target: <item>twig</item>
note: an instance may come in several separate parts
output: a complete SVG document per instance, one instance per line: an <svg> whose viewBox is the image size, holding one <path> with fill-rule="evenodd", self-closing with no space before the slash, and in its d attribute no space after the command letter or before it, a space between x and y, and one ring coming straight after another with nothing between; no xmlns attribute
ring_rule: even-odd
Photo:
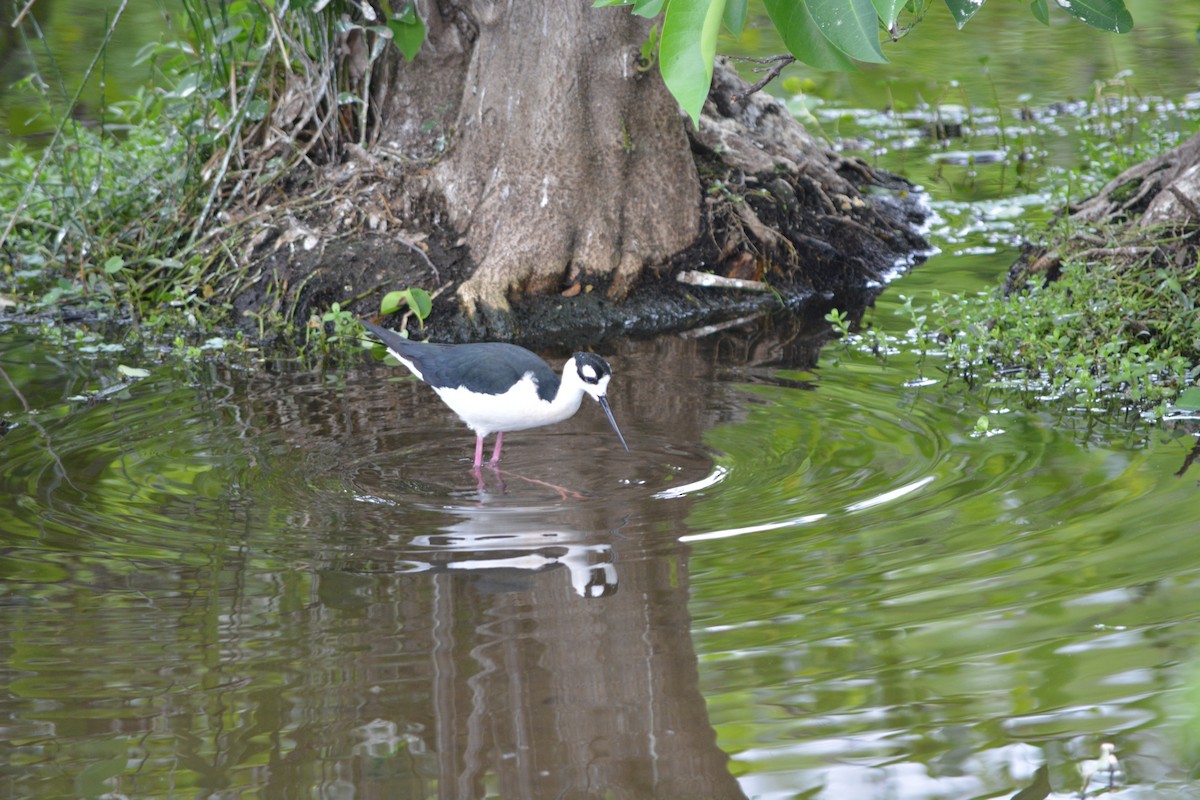
<svg viewBox="0 0 1200 800"><path fill-rule="evenodd" d="M36 1L37 0L30 0L21 10L11 24L11 27L15 29L19 26L23 19L31 9Z"/></svg>
<svg viewBox="0 0 1200 800"><path fill-rule="evenodd" d="M432 272L436 280L440 282L441 278L439 271L434 265L428 255L416 243L396 235L396 240L402 245L408 248L420 256L425 262Z"/></svg>
<svg viewBox="0 0 1200 800"><path fill-rule="evenodd" d="M1187 455L1180 469L1174 473L1174 477L1182 477L1189 468L1200 456L1200 439L1198 439L1190 452Z"/></svg>
<svg viewBox="0 0 1200 800"><path fill-rule="evenodd" d="M440 273L424 250L420 248L418 244L399 235L395 235L396 241L419 255L425 262L433 274L436 280L440 282L441 278ZM392 214L389 206L381 192L377 192L376 197L381 209L387 214L390 222L397 223L399 222L396 217Z"/></svg>
<svg viewBox="0 0 1200 800"><path fill-rule="evenodd" d="M684 331L679 335L683 338L687 339L704 337L732 328L748 324L766 316L765 310L753 314L722 322Z"/></svg>
<svg viewBox="0 0 1200 800"><path fill-rule="evenodd" d="M234 119L234 123L229 130L229 143L224 152L218 172L212 176L212 187L187 243L188 246L195 245L207 221L229 168L229 163L235 149L239 144L240 131L245 121L248 102L242 107ZM265 66L266 58L259 61L246 90L248 96L252 97Z"/></svg>
<svg viewBox="0 0 1200 800"><path fill-rule="evenodd" d="M1150 246L1130 246L1123 246L1090 248L1071 254L1073 258L1085 261L1095 259L1104 260L1116 257L1137 258L1152 255L1156 252L1157 248Z"/></svg>
<svg viewBox="0 0 1200 800"><path fill-rule="evenodd" d="M769 69L765 66L753 70L757 73L766 73L760 80L753 84L740 96L734 96L734 100L740 100L759 91L778 76L785 67L796 61L796 56L789 54L782 54L766 58L734 57L738 60L765 65L772 65Z"/></svg>

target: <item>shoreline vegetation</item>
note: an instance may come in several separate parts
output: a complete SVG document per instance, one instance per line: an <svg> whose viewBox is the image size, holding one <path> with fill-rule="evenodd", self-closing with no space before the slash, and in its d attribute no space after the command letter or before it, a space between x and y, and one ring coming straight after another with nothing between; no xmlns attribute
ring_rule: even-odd
<svg viewBox="0 0 1200 800"><path fill-rule="evenodd" d="M281 353L335 359L358 354L360 347L349 305L372 295L333 297L310 308L277 305L270 313L239 312L231 300L240 286L273 279L260 266L263 251L318 246L307 216L342 215L342 227L367 231L393 222L352 206L356 191L378 158L334 123L322 127L324 140L309 139L302 150L283 145L296 131L279 131L267 109L284 72L294 68L257 33L246 29L229 41L203 43L199 52L181 44L149 44L140 57L154 64L156 80L127 99L107 105L92 122L80 121L54 101L45 81L32 77L13 88L61 119L54 135L41 151L17 142L0 157L0 240L0 322L44 323L63 338L62 324L120 340L164 343L173 357L198 360L227 349L270 347ZM1010 393L1024 404L1159 420L1178 410L1200 410L1200 328L1197 226L1165 223L1129 231L1122 225L1062 212L994 290L974 297L940 293L904 301L912 328L902 340L856 324L863 311L842 304L825 318L844 344L885 358L899 349L919 354L921 371L936 364L944 379L968 389ZM1089 172L1064 177L1073 198L1178 143L1150 132L1155 116L1122 112L1145 101L1129 92L1123 105L1097 102L1091 111L1098 124L1080 126ZM453 243L415 234L398 240L425 280L432 286L432 321L454 299L440 294L437 256L453 258ZM317 168L311 157L320 148L343 148L355 155L339 171ZM246 101L230 107L223 86L231 74L246 82ZM326 41L331 31L312 28L293 31L292 43ZM196 30L215 29L210 20L192 19ZM209 6L187 5L192 15Z"/></svg>

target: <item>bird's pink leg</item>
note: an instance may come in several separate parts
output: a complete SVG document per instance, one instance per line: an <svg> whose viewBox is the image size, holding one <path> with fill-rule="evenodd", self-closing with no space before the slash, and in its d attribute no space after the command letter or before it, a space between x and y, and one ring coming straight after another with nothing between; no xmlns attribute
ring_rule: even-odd
<svg viewBox="0 0 1200 800"><path fill-rule="evenodd" d="M490 464L495 465L499 463L502 444L503 432L497 432L495 442Z"/></svg>
<svg viewBox="0 0 1200 800"><path fill-rule="evenodd" d="M480 469L482 462L482 457L484 441L483 437L477 435L477 439L473 466L473 470L477 471Z"/></svg>

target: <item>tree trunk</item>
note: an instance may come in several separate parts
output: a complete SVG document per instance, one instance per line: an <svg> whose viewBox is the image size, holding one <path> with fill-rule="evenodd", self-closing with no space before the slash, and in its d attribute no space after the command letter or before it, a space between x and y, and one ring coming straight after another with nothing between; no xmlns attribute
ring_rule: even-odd
<svg viewBox="0 0 1200 800"><path fill-rule="evenodd" d="M508 3L473 2L467 11L444 3L432 12L444 32L446 19L457 20L453 36L470 54L462 60L452 150L434 169L428 186L443 196L450 224L462 235L476 265L473 275L457 289L467 311L508 311L510 298L563 291L578 282L599 282L615 297L625 296L644 265L660 263L692 242L699 230L700 184L677 107L654 68L639 63L639 47L649 34L650 22L619 8L594 9L579 0ZM446 80L444 57L422 65L423 53L411 66L398 70L392 94L403 96L435 74ZM383 138L411 138L415 120L411 114L396 114L387 121ZM430 46L440 53L447 48L430 35Z"/></svg>

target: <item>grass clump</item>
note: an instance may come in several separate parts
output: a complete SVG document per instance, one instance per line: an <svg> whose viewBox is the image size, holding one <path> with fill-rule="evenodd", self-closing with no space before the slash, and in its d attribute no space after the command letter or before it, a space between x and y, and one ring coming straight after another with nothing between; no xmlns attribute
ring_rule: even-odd
<svg viewBox="0 0 1200 800"><path fill-rule="evenodd" d="M0 207L15 210L4 245L3 277L8 289L35 311L75 303L87 303L106 308L126 300L135 309L147 302L166 302L193 294L202 280L203 265L199 259L170 257L177 252L182 222L190 210L187 142L158 122L144 120L128 127L120 140L82 126L73 133L69 144L56 147L53 153L35 153L16 143L0 161Z"/></svg>
<svg viewBox="0 0 1200 800"><path fill-rule="evenodd" d="M424 33L409 4L399 4L413 18L367 21L361 6L339 0L327 4L301 3L278 8L240 0L183 0L185 30L174 40L148 44L136 59L151 65L154 78L133 100L102 104L94 113L80 110L82 86L104 71L105 49L120 16L113 18L75 97L67 96L63 75L32 75L18 86L45 117L60 121L42 150L14 143L0 157L0 293L27 312L76 310L68 316L129 319L140 328L174 334L180 329L194 329L199 337L233 323L231 297L255 279L253 259L289 241L262 211L283 204L295 182L295 168L333 163L349 145L366 145L377 132L370 69L394 41L410 59ZM260 313L261 334L290 332L296 308L280 301ZM31 51L40 45L40 29L30 23L24 40Z"/></svg>
<svg viewBox="0 0 1200 800"><path fill-rule="evenodd" d="M1035 275L1018 285L970 295L932 293L924 302L907 297L901 310L913 325L902 342L871 329L844 337L843 342L884 359L902 349L916 353L920 370L932 367L941 372L949 385L959 384L1002 396L1004 403L1155 421L1169 414L1176 398L1196 382L1200 372L1200 262L1191 243L1164 237L1155 245L1136 249L1137 257L1089 258L1084 255L1063 258L1053 276ZM838 320L827 317L837 329Z"/></svg>
<svg viewBox="0 0 1200 800"><path fill-rule="evenodd" d="M1200 353L1200 315L1195 313L1193 298L1200 294L1200 268L1194 264L1182 273L1160 267L1148 258L1134 264L1063 262L1058 280L1032 280L1006 294L1000 291L986 295L934 298L932 315L937 321L929 332L945 352L947 377L977 388L999 389L1017 396L1027 405L1059 405L1070 411L1137 414L1156 419L1167 415L1171 401L1195 380Z"/></svg>

